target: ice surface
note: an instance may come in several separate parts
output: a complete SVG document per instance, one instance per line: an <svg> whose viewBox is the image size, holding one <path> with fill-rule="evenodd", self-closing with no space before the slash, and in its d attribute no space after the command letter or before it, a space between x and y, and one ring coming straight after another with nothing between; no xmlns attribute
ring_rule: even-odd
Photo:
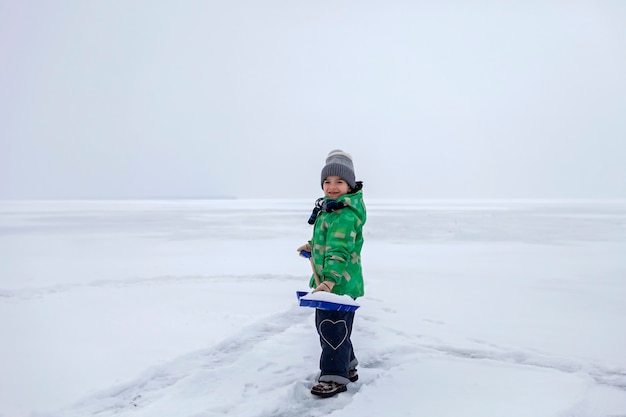
<svg viewBox="0 0 626 417"><path fill-rule="evenodd" d="M626 417L626 201L369 201L363 258L366 290L355 319L353 339L359 362L359 382L350 384L347 392L323 401L308 393L316 377L320 348L314 326L313 309L299 308L294 292L307 287L311 265L295 251L310 237L309 215L312 201L82 201L0 202L0 417L144 416L391 416Z"/></svg>

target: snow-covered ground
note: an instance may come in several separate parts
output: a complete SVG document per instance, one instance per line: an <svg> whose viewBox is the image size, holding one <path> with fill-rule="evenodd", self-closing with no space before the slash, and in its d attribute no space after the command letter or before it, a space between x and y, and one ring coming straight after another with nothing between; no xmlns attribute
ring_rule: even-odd
<svg viewBox="0 0 626 417"><path fill-rule="evenodd" d="M626 201L367 201L369 212L363 256L366 292L356 316L353 340L360 363L360 380L334 399L314 399L309 392L316 375L320 349L313 323L313 309L297 307L296 291L305 289L311 266L295 252L310 236L309 216L312 201L160 201L0 202L0 417L172 416L263 416L610 417L626 415Z"/></svg>

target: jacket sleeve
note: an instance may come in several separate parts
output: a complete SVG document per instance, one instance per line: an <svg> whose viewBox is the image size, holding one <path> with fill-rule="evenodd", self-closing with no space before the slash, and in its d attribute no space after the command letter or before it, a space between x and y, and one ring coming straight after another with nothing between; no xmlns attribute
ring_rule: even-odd
<svg viewBox="0 0 626 417"><path fill-rule="evenodd" d="M351 260L351 254L355 252L356 238L356 226L357 220L356 216L352 211L344 209L331 220L330 218L327 232L326 251L324 258L324 267L322 271L322 280L327 280L338 284L349 278L346 271L348 265Z"/></svg>

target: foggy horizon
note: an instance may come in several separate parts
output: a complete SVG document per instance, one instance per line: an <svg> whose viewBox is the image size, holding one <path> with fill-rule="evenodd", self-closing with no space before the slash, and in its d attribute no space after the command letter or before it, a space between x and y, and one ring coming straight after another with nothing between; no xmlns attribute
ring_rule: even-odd
<svg viewBox="0 0 626 417"><path fill-rule="evenodd" d="M321 194L319 175L329 150L342 149L353 156L357 180L364 181L366 198L483 199L626 199L626 4L614 1L478 3L353 2L216 2L188 1L176 3L66 0L49 4L0 1L0 200L81 199L315 198Z"/></svg>

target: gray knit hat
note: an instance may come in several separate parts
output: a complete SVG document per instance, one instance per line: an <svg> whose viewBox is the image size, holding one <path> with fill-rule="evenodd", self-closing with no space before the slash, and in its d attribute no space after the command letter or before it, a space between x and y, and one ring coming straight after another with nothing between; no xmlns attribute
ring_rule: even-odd
<svg viewBox="0 0 626 417"><path fill-rule="evenodd" d="M321 172L321 182L322 188L325 179L329 176L338 176L344 179L350 187L350 188L354 190L356 185L354 168L351 156L347 153L337 149L329 153L326 159L326 163Z"/></svg>

